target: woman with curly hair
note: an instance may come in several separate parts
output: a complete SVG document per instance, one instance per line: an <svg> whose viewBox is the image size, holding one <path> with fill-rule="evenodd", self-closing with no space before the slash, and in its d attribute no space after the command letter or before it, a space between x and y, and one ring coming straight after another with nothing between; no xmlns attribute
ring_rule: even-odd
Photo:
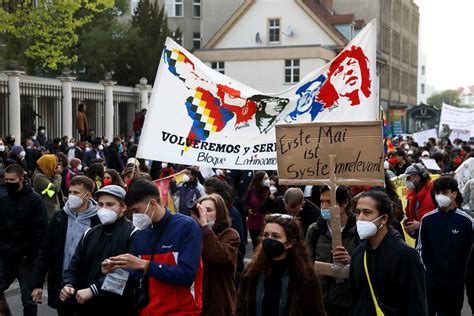
<svg viewBox="0 0 474 316"><path fill-rule="evenodd" d="M289 214L272 214L265 217L262 241L256 250L252 260L243 272L237 300L237 310L236 315L242 316L253 315L259 316L272 315L278 316L315 315L325 315L319 279L316 274L310 261L304 242L304 238L300 223Z"/></svg>

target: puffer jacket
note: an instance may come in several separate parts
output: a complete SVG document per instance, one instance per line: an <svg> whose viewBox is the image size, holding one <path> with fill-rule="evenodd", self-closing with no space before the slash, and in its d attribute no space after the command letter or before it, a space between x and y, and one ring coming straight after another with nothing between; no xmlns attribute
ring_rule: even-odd
<svg viewBox="0 0 474 316"><path fill-rule="evenodd" d="M465 203L463 207L464 209L468 209L469 211L474 212L474 179L470 179L464 186L462 191L462 195Z"/></svg>

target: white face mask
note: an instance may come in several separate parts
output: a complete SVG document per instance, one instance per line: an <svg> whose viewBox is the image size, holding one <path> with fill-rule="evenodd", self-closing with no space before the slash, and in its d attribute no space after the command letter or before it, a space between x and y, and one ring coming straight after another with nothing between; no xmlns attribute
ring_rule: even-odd
<svg viewBox="0 0 474 316"><path fill-rule="evenodd" d="M213 221L209 221L207 225L212 229L215 224L215 223L214 219Z"/></svg>
<svg viewBox="0 0 474 316"><path fill-rule="evenodd" d="M5 150L5 146L4 145L0 145L0 152L4 152Z"/></svg>
<svg viewBox="0 0 474 316"><path fill-rule="evenodd" d="M270 179L267 179L263 181L262 184L264 187L270 187Z"/></svg>
<svg viewBox="0 0 474 316"><path fill-rule="evenodd" d="M98 148L99 151L102 151L104 149L103 145L99 145Z"/></svg>
<svg viewBox="0 0 474 316"><path fill-rule="evenodd" d="M75 146L74 143L68 143L68 146L71 148Z"/></svg>
<svg viewBox="0 0 474 316"><path fill-rule="evenodd" d="M38 136L34 136L33 135L32 140L36 141L37 137Z"/></svg>
<svg viewBox="0 0 474 316"><path fill-rule="evenodd" d="M408 181L407 179L406 184L406 188L410 190L411 190L415 189L415 185L412 181Z"/></svg>
<svg viewBox="0 0 474 316"><path fill-rule="evenodd" d="M21 158L24 158L26 156L26 152L25 151L21 151L19 154L20 159Z"/></svg>
<svg viewBox="0 0 474 316"><path fill-rule="evenodd" d="M447 208L451 203L451 198L445 195L440 194L436 194L438 195L435 195L435 199L437 203L440 208Z"/></svg>
<svg viewBox="0 0 474 316"><path fill-rule="evenodd" d="M117 219L118 217L116 213L112 210L104 208L99 208L97 214L100 220L103 225L108 225L114 223Z"/></svg>
<svg viewBox="0 0 474 316"><path fill-rule="evenodd" d="M216 176L224 176L224 174L223 170L219 169L217 170L216 171Z"/></svg>
<svg viewBox="0 0 474 316"><path fill-rule="evenodd" d="M274 186L270 186L270 193L273 194L277 193L278 192L278 188Z"/></svg>
<svg viewBox="0 0 474 316"><path fill-rule="evenodd" d="M141 230L147 228L152 225L152 221L150 217L147 215L146 214L150 205L150 203L149 201L146 209L144 213L137 213L133 214L132 219L133 223L137 228ZM153 218L154 212L154 211L153 211L152 216Z"/></svg>
<svg viewBox="0 0 474 316"><path fill-rule="evenodd" d="M186 174L184 175L183 176L183 181L186 183L190 181L190 177Z"/></svg>
<svg viewBox="0 0 474 316"><path fill-rule="evenodd" d="M86 152L91 151L91 148L90 147L86 147L85 151L86 149Z"/></svg>
<svg viewBox="0 0 474 316"><path fill-rule="evenodd" d="M82 170L82 165L81 164L77 166L77 168L78 170Z"/></svg>
<svg viewBox="0 0 474 316"><path fill-rule="evenodd" d="M164 163L164 161L161 165L162 169L164 169L168 168L168 163Z"/></svg>
<svg viewBox="0 0 474 316"><path fill-rule="evenodd" d="M68 199L68 203L72 210L73 208L73 210L77 209L81 207L83 203L83 196L82 198L78 196L70 194L69 193Z"/></svg>
<svg viewBox="0 0 474 316"><path fill-rule="evenodd" d="M382 215L373 221L367 221L357 220L356 224L357 228L357 231L361 240L364 240L374 236L377 232L383 225L383 223L380 227L376 228L378 227L373 223L385 215Z"/></svg>

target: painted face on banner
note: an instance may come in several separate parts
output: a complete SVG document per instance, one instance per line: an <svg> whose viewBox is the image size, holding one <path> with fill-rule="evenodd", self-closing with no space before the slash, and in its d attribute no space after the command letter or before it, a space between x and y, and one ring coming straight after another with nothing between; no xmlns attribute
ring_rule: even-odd
<svg viewBox="0 0 474 316"><path fill-rule="evenodd" d="M334 86L338 93L338 94L343 96L361 88L362 79L361 75L361 71L358 60L351 57L347 57L339 66L334 73L330 78L330 83Z"/></svg>

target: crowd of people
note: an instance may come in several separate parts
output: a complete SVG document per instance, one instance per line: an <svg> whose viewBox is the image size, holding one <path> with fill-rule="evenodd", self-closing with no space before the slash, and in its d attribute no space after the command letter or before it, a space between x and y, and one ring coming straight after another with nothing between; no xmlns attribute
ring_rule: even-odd
<svg viewBox="0 0 474 316"><path fill-rule="evenodd" d="M80 139L65 137L47 140L44 126L17 145L12 134L0 140L0 315L10 315L5 293L15 279L19 281L24 315L37 315L37 307L43 300L43 288L47 285L47 303L61 315L377 315L461 315L466 288L470 307L474 307L474 255L470 255L472 246L474 199L474 153L469 144L460 140L443 142L433 139L421 146L408 137L395 139L396 150L386 155L384 187L337 187L335 195L340 212L342 245L333 250L332 239L331 190L329 186L280 186L276 171L208 170L202 168L136 158L137 145L123 137L99 138L84 122L80 131ZM171 180L170 191L176 204L174 213L166 207L155 180L177 175L182 175L182 181ZM340 267L350 266L349 278L337 278L317 273L314 261L330 263ZM391 180L394 176L406 182L406 196L400 196ZM439 167L436 171L428 169L423 159L433 159ZM245 261L248 238L251 242L252 257ZM404 241L408 238L416 239L416 250Z"/></svg>

